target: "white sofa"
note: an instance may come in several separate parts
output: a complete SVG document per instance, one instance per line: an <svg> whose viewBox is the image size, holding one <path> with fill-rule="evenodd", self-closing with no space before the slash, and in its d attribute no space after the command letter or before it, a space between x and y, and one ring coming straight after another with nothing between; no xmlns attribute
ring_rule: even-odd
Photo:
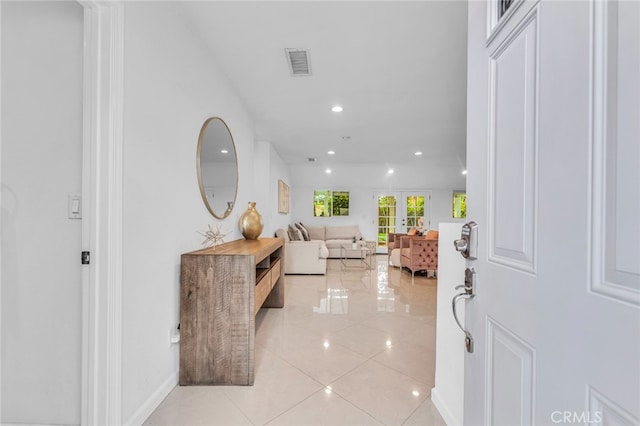
<svg viewBox="0 0 640 426"><path fill-rule="evenodd" d="M327 258L340 258L342 245L346 244L351 245L354 237L359 245L364 244L358 225L352 226L316 227L308 226L303 227L307 230L309 240L305 242L303 233L295 226L291 225L288 231L281 229L276 230L275 235L285 239L285 274L326 274ZM362 252L354 250L347 250L345 254L349 257L360 257ZM295 231L295 235L290 234Z"/></svg>
<svg viewBox="0 0 640 426"><path fill-rule="evenodd" d="M325 274L327 269L327 258L329 253L324 241L319 240L309 241L291 241L286 231L279 229L275 233L277 237L284 238L285 242L285 274Z"/></svg>

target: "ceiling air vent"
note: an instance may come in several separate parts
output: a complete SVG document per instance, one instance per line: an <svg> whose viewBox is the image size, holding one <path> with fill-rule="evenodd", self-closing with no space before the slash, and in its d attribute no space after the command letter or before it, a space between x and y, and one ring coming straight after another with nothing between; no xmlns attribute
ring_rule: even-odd
<svg viewBox="0 0 640 426"><path fill-rule="evenodd" d="M310 52L306 50L289 48L291 49L285 49L285 51L290 71L292 76L307 76L311 75L310 58Z"/></svg>

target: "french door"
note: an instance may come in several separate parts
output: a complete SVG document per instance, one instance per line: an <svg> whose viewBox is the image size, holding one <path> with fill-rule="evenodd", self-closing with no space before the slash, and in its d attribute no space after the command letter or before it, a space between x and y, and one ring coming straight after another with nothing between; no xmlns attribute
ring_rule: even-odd
<svg viewBox="0 0 640 426"><path fill-rule="evenodd" d="M418 228L422 226L425 230L429 228L431 207L430 208L431 195L430 191L420 190L413 191L385 191L376 193L374 197L376 202L378 246L386 249L387 237L388 233L405 233L409 230L414 227Z"/></svg>

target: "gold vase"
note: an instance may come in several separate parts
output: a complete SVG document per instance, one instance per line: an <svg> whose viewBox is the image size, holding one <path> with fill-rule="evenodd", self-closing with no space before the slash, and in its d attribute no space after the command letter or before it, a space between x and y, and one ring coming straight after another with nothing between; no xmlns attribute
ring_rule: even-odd
<svg viewBox="0 0 640 426"><path fill-rule="evenodd" d="M259 236L263 229L263 222L261 216L255 207L256 203L254 202L248 202L248 208L242 215L239 220L239 227L243 236L248 240L257 240Z"/></svg>

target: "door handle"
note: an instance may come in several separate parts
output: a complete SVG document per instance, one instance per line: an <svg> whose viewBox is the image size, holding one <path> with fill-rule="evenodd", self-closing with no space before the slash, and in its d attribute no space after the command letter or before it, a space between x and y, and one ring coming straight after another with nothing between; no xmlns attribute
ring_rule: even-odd
<svg viewBox="0 0 640 426"><path fill-rule="evenodd" d="M452 308L454 319L460 329L464 332L465 336L465 344L467 352L473 353L473 338L470 332L464 328L459 319L457 315L456 305L459 300L464 299L470 299L476 296L475 294L471 294L464 292L466 293L460 293L455 295L452 300Z"/></svg>
<svg viewBox="0 0 640 426"><path fill-rule="evenodd" d="M457 315L457 302L462 299L472 299L475 295L475 270L472 268L466 268L465 273L465 284L456 286L455 290L464 289L465 293L460 293L455 295L452 300L452 308L454 319L458 326L465 334L465 342L466 348L469 353L473 353L473 339L471 334L461 323Z"/></svg>

